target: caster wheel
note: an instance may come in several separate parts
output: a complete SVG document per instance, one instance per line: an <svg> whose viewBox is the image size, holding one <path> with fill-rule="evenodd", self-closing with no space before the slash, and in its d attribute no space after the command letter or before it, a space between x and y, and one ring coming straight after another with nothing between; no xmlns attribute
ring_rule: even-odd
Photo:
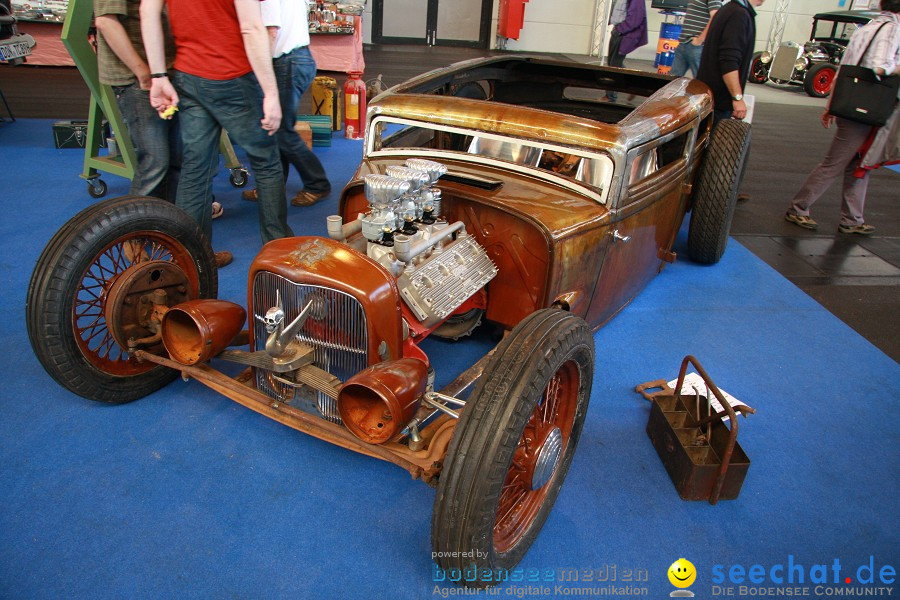
<svg viewBox="0 0 900 600"><path fill-rule="evenodd" d="M245 187L248 181L248 170L241 168L232 170L229 178L230 182L234 187L239 188Z"/></svg>
<svg viewBox="0 0 900 600"><path fill-rule="evenodd" d="M101 198L105 196L107 192L107 186L105 182L101 179L97 179L88 181L88 192L91 197L96 198Z"/></svg>

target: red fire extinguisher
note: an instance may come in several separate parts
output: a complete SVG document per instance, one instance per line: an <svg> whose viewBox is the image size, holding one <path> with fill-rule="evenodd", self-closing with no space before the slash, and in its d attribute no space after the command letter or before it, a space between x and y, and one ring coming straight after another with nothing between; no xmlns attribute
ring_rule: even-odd
<svg viewBox="0 0 900 600"><path fill-rule="evenodd" d="M366 107L366 92L365 85L361 78L362 72L352 72L344 85L344 128L345 138L352 139L363 139L365 133Z"/></svg>

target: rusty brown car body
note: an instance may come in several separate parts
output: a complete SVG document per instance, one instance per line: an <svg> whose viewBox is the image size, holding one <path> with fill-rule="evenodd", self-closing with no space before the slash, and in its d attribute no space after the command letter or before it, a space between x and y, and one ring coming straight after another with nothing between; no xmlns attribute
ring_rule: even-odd
<svg viewBox="0 0 900 600"><path fill-rule="evenodd" d="M456 64L424 75L386 91L369 105L363 161L342 194L338 214L328 218L329 238L291 237L266 244L251 265L246 308L216 300L217 278L211 248L194 223L174 206L152 199L128 197L101 202L76 216L51 240L35 269L28 296L28 326L33 348L47 371L65 387L87 398L114 403L136 399L161 387L180 372L268 417L337 445L394 463L437 487L431 539L442 568L477 568L483 576L469 585L488 585L520 560L546 520L572 459L589 402L594 358L593 331L622 309L675 254L672 247L687 210L693 210L687 249L699 262L716 263L723 251L749 144L749 128L735 121L713 128L710 91L697 81L533 57L502 56ZM442 390L434 390L434 367L420 345L429 334L456 339L467 335L484 320L507 332L498 346ZM212 355L247 367L235 380L206 364ZM624 102L611 102L604 96L614 90Z"/></svg>

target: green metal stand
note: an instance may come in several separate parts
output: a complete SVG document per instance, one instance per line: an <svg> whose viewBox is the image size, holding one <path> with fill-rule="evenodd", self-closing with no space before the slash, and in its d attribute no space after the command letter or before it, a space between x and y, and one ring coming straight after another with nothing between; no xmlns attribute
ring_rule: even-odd
<svg viewBox="0 0 900 600"><path fill-rule="evenodd" d="M80 176L88 182L88 191L92 197L99 198L106 194L106 185L100 177L99 170L129 179L133 178L136 159L134 147L118 107L111 86L100 83L96 53L88 38L88 34L93 16L93 0L70 0L66 20L62 29L61 39L88 87L91 94L83 170ZM248 173L238 160L226 132L223 129L220 141L220 151L225 159L225 166L231 171L230 180L235 187L242 187L247 184ZM118 153L113 156L99 154L103 143L103 119L107 120L118 145Z"/></svg>
<svg viewBox="0 0 900 600"><path fill-rule="evenodd" d="M136 160L133 145L117 106L111 86L100 84L96 54L88 39L88 35L93 13L92 0L70 0L66 20L63 26L61 40L71 56L89 89L91 96L83 171L81 177L89 182L88 192L94 197L100 197L106 194L106 185L100 180L98 171L104 171L130 179L133 177ZM109 123L119 149L117 156L101 156L99 152L103 142L102 123L104 116Z"/></svg>

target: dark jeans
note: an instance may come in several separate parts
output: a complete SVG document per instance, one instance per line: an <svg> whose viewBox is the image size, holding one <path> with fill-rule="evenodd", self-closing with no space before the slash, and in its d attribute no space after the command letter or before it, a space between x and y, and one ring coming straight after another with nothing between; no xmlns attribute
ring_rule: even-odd
<svg viewBox="0 0 900 600"><path fill-rule="evenodd" d="M183 160L181 178L176 198L176 204L190 214L201 226L204 233L211 239L211 223L212 181L218 161L219 138L223 128L227 130L232 140L242 147L248 156L252 172L257 182L259 227L263 243L279 238L293 236L293 232L287 222L287 212L282 170L275 138L261 128L260 122L263 117L261 89L253 73L229 80L210 80L175 71L172 79L180 98L179 115L183 152Z"/></svg>
<svg viewBox="0 0 900 600"><path fill-rule="evenodd" d="M179 137L176 124L178 119L168 120L160 119L156 111L149 103L149 91L140 89L139 85L135 83L127 86L113 86L113 90L135 152L137 162L131 182L130 194L156 197L171 201L175 200L182 158Z"/></svg>
<svg viewBox="0 0 900 600"><path fill-rule="evenodd" d="M314 77L316 70L315 62L308 47L300 47L273 60L273 65L278 87L283 118L280 128L276 134L285 180L288 175L289 165L293 165L301 178L305 190L315 193L329 193L331 186L321 162L302 140L294 129L299 99Z"/></svg>
<svg viewBox="0 0 900 600"><path fill-rule="evenodd" d="M714 109L713 113L714 119L714 126L718 124L721 120L728 119L732 118L733 110L724 110Z"/></svg>
<svg viewBox="0 0 900 600"><path fill-rule="evenodd" d="M296 49L292 53L292 62L293 66L292 77L292 81L296 94L294 100L295 103L299 103L300 99L312 82L316 75L317 67L315 60L308 46Z"/></svg>

